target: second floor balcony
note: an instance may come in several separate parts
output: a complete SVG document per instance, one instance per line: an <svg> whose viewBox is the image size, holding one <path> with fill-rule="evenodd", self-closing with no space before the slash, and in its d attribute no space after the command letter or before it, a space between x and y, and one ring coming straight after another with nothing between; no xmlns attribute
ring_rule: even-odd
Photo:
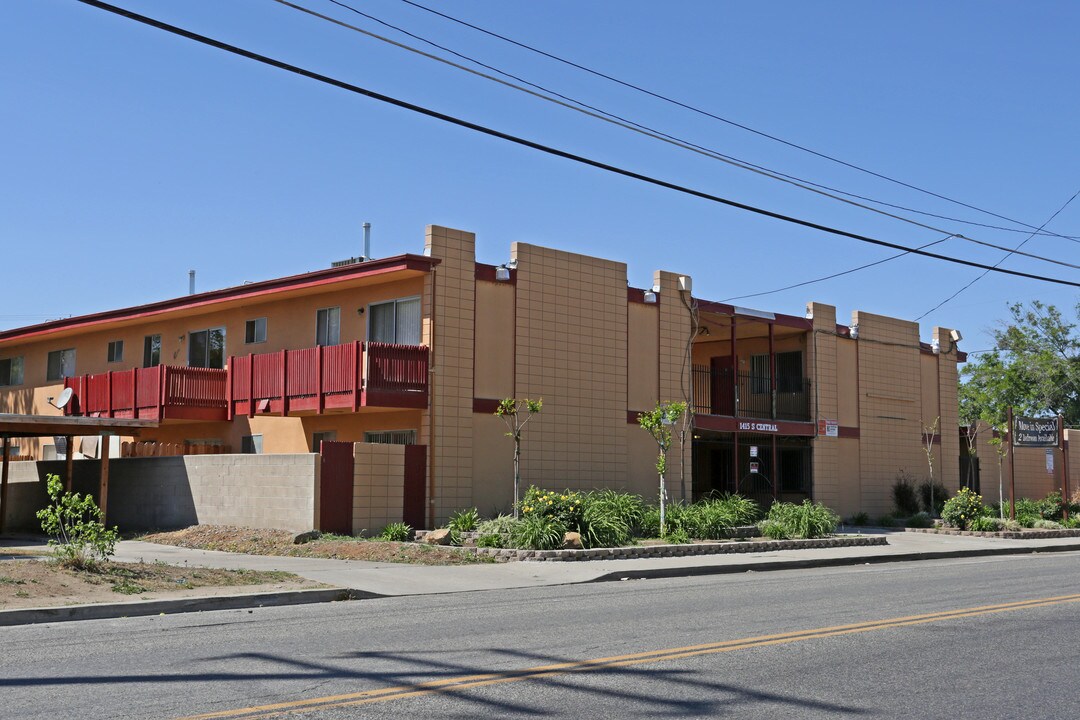
<svg viewBox="0 0 1080 720"><path fill-rule="evenodd" d="M768 374L761 375L737 373L728 368L714 368L704 365L694 365L693 370L694 394L694 413L758 419L799 421L811 421L811 406L810 381L799 375L777 375L775 384Z"/></svg>
<svg viewBox="0 0 1080 720"><path fill-rule="evenodd" d="M63 386L72 389L76 398L65 409L65 414L105 417L203 421L226 421L237 415L313 413L335 410L358 412L362 407L427 408L429 350L423 346L359 342L228 358L226 369L157 366L66 378Z"/></svg>

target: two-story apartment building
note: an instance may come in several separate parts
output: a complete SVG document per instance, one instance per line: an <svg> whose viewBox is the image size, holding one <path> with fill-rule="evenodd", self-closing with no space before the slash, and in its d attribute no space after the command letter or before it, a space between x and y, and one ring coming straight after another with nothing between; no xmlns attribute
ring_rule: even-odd
<svg viewBox="0 0 1080 720"><path fill-rule="evenodd" d="M696 299L690 275L657 271L650 289L628 288L626 264L517 242L503 266L477 264L473 234L431 225L423 253L375 260L0 332L0 412L58 414L50 403L66 386L75 392L67 413L157 419L161 427L138 440L199 452L288 453L317 451L321 440L410 443L427 448L426 518L430 522L473 504L485 513L507 509L512 495L512 447L494 407L503 397L543 397L544 409L528 426L523 445L523 481L552 487L627 488L651 497L656 491L654 441L637 427L636 415L662 401L686 401L693 410L691 427L670 462L672 495L688 499L713 491L739 491L764 499L814 497L845 513L887 511L890 485L900 470L918 474L925 466L922 429L937 417L942 428L956 428L956 363L961 356L945 329L934 328L933 343L920 343L918 324L857 312L849 325L837 324L834 307L814 303L796 317ZM937 442L944 482L957 486L957 433L945 432ZM22 440L16 453L51 458L57 450L48 441Z"/></svg>

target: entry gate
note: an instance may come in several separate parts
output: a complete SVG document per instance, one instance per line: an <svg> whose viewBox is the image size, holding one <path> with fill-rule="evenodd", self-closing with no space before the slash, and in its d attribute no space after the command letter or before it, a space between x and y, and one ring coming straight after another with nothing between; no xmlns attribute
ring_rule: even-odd
<svg viewBox="0 0 1080 720"><path fill-rule="evenodd" d="M352 535L352 529L354 473L354 442L324 441L320 443L321 463L319 481L318 529L322 532Z"/></svg>

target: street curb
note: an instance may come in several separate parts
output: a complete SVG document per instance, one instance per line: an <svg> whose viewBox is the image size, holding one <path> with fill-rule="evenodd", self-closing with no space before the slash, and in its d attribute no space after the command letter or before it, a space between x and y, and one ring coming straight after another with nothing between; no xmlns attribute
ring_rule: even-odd
<svg viewBox="0 0 1080 720"><path fill-rule="evenodd" d="M20 625L102 619L112 619L153 615L169 615L183 613L296 605L384 597L377 593L349 589L332 588L319 589L166 599L135 602L48 607L0 611L0 627Z"/></svg>
<svg viewBox="0 0 1080 720"><path fill-rule="evenodd" d="M765 561L745 564L663 568L611 572L585 582L609 582L626 580L688 577L797 569L805 569L959 558L1017 555L1080 551L1080 543L1075 544L1029 547L991 548L966 550L921 552L913 553L893 553L885 555L778 561Z"/></svg>

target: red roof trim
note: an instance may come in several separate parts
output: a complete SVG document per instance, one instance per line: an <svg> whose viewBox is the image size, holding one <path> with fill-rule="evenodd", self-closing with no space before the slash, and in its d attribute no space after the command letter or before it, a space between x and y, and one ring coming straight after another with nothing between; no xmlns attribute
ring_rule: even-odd
<svg viewBox="0 0 1080 720"><path fill-rule="evenodd" d="M63 319L0 332L0 341L35 338L60 330L93 326L119 320L137 319L174 310L196 308L230 300L258 297L283 291L331 284L360 277L373 276L406 270L429 271L442 261L430 257L408 254L376 260L242 285L126 308Z"/></svg>
<svg viewBox="0 0 1080 720"><path fill-rule="evenodd" d="M475 263L474 277L478 281L482 281L495 283L496 282L502 283L496 279L496 274L497 266L483 263ZM508 268L510 275L509 284L513 285L517 284L517 269Z"/></svg>

